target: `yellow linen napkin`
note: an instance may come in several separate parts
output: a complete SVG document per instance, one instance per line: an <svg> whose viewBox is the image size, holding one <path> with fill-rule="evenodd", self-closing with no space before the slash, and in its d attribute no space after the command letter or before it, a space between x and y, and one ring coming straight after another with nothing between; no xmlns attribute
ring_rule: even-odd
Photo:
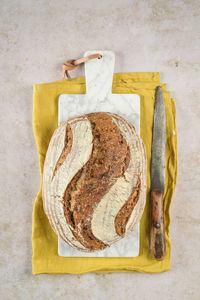
<svg viewBox="0 0 200 300"><path fill-rule="evenodd" d="M33 129L38 148L41 180L41 187L34 204L33 212L32 235L32 245L33 249L32 264L33 274L47 273L60 274L66 273L79 274L89 272L103 273L118 272L147 272L154 273L170 270L170 261L171 243L169 237L169 233L170 215L169 210L172 197L176 185L177 167L177 145L175 115L175 105L174 100L170 98L170 93L166 91L166 84L160 84L160 73L114 73L112 93L137 93L140 97L140 134L145 144L147 155L147 199L144 213L140 222L140 251L138 257L130 258L116 257L118 258L72 257L60 257L57 250L58 244L57 236L52 229L46 216L43 209L42 198L42 178L44 161L49 142L54 131L58 125L58 98L60 94L82 94L86 92L85 81L85 77L76 78L71 81L63 80L51 83L34 85L33 110ZM153 119L155 95L155 89L158 85L162 86L166 108L167 133L166 154L166 169L164 203L164 209L166 236L166 255L163 261L157 261L152 258L149 248L149 206L150 184L150 169Z"/></svg>

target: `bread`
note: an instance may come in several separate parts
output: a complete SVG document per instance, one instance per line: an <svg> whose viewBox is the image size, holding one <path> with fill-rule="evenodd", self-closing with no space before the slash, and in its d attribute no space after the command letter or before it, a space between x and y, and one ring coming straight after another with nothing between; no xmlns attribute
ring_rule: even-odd
<svg viewBox="0 0 200 300"><path fill-rule="evenodd" d="M144 209L146 198L146 157L144 145L137 133L133 125L119 115L110 113L96 112L72 118L62 123L55 131L51 139L47 152L44 165L43 180L43 190L42 190L44 210L54 231L67 243L71 246L81 251L89 252L102 250L129 234L134 228L141 218Z"/></svg>

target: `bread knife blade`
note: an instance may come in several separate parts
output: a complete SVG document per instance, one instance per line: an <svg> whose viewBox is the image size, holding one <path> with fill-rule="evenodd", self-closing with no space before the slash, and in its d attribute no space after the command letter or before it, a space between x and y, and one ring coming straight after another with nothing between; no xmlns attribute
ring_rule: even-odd
<svg viewBox="0 0 200 300"><path fill-rule="evenodd" d="M150 248L152 256L157 260L161 260L164 258L166 250L165 230L164 221L164 205L163 198L165 187L165 165L166 143L166 115L165 104L162 90L160 86L157 86L155 94L154 119L153 124L152 152L151 159L151 182L150 205Z"/></svg>

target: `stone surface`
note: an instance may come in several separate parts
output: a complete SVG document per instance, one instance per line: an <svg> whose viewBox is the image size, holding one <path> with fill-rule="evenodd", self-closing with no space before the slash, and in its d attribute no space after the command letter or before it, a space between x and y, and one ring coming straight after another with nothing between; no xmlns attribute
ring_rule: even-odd
<svg viewBox="0 0 200 300"><path fill-rule="evenodd" d="M13 0L9 1L1 0L0 21L0 44L1 54L0 58L1 128L0 138L1 144L1 169L0 252L0 298L5 300L14 299L97 299L195 299L199 299L200 291L200 248L199 233L200 225L199 214L200 210L199 197L200 192L199 183L200 142L199 133L200 109L199 101L200 55L200 0L160 0L138 1L134 0L70 1L54 1L50 0L38 1ZM171 221L170 234L172 242L172 270L162 274L140 274L128 273L69 275L43 275L33 276L31 272L31 226L32 206L40 185L38 158L32 128L32 84L60 80L62 75L61 65L66 59L81 57L86 49L112 49L116 55L115 72L160 71L162 82L166 82L176 102L178 139L178 182L171 207ZM72 77L83 75L83 66L71 72Z"/></svg>

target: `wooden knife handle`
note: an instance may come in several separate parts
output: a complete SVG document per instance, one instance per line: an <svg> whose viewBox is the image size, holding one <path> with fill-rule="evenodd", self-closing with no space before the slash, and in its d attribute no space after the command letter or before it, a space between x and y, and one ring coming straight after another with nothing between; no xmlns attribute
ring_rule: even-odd
<svg viewBox="0 0 200 300"><path fill-rule="evenodd" d="M165 231L164 222L164 216L163 199L163 195L161 192L157 191L151 191L150 202L150 249L153 257L157 260L161 260L164 258L166 249Z"/></svg>

